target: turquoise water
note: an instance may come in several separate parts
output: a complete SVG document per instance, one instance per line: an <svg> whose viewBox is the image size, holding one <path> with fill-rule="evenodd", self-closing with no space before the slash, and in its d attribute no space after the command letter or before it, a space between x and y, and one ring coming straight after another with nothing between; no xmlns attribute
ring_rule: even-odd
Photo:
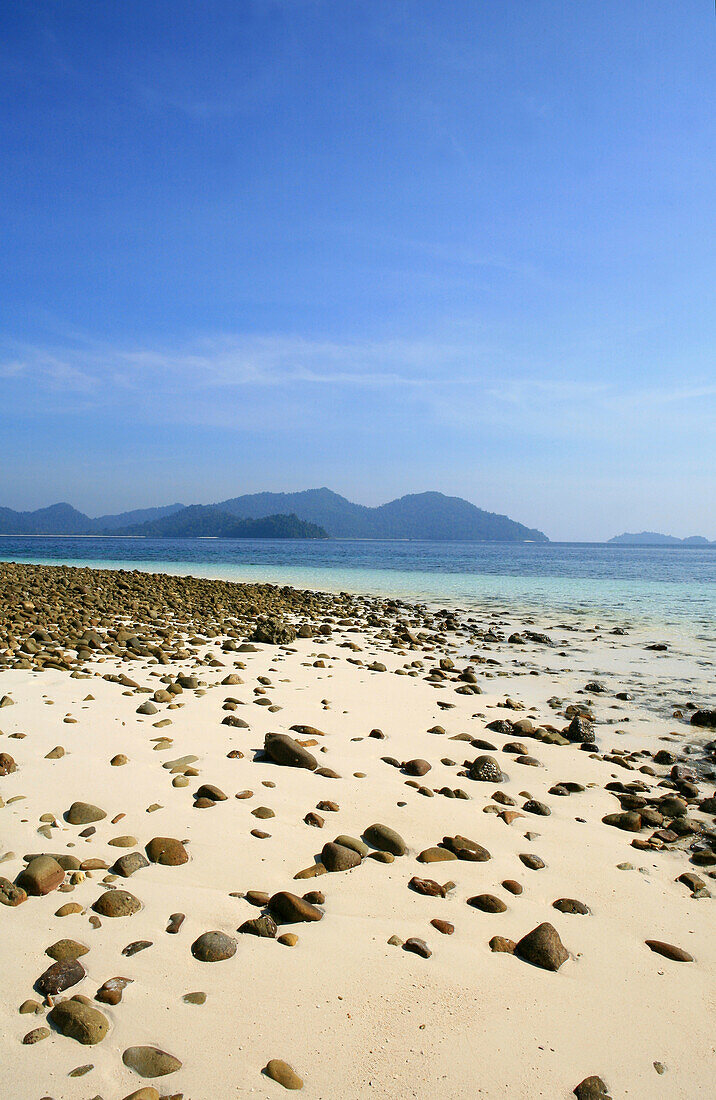
<svg viewBox="0 0 716 1100"><path fill-rule="evenodd" d="M161 539L74 537L0 537L0 560L135 569L197 575L233 580L260 581L333 591L344 590L476 608L588 615L621 622L652 622L670 625L710 640L716 637L716 548L630 547L595 544L522 544L408 541Z"/></svg>

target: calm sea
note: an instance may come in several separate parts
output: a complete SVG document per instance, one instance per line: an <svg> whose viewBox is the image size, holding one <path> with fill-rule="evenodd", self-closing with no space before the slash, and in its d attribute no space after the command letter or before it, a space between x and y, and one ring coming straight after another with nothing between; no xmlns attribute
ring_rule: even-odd
<svg viewBox="0 0 716 1100"><path fill-rule="evenodd" d="M710 641L716 638L716 548L630 547L595 544L491 544L425 541L157 539L102 537L5 537L0 537L0 560L136 569L198 575L232 580L265 581L302 587L378 594L475 608L587 615L620 622L651 622L671 626Z"/></svg>

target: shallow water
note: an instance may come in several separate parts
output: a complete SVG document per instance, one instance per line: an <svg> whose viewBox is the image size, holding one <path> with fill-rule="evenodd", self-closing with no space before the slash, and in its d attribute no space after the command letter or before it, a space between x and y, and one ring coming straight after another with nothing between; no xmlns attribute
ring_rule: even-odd
<svg viewBox="0 0 716 1100"><path fill-rule="evenodd" d="M716 548L667 548L608 546L603 544L525 544L409 541L164 539L76 537L0 537L0 560L57 563L194 574L231 580L264 581L306 588L354 591L472 607L575 613L600 616L611 621L634 621L671 626L707 640L716 640Z"/></svg>

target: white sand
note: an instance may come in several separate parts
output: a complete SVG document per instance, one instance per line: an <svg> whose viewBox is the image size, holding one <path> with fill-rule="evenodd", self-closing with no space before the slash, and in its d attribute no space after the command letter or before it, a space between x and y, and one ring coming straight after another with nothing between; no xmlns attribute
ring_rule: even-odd
<svg viewBox="0 0 716 1100"><path fill-rule="evenodd" d="M14 755L19 771L0 780L2 798L25 797L0 809L0 859L0 874L14 880L26 852L66 852L113 862L124 851L107 845L109 838L130 833L144 846L155 835L189 839L190 862L182 867L151 866L116 884L136 894L144 908L131 918L105 919L97 931L87 922L105 872L94 872L72 892L31 899L16 908L1 907L0 1023L3 1094L28 1100L118 1100L146 1083L122 1065L121 1052L134 1043L156 1045L183 1060L180 1072L154 1082L163 1096L182 1094L188 1100L287 1095L260 1072L269 1058L284 1058L302 1075L307 1098L567 1098L583 1077L600 1074L617 1100L713 1097L716 988L713 900L693 900L675 877L690 867L686 852L644 853L631 848L632 835L602 825L601 816L621 808L604 783L644 778L570 747L552 747L521 737L544 767L530 768L497 751L509 781L501 788L522 804L522 790L550 804L551 817L524 816L510 825L483 809L496 787L462 778L440 758L473 759L477 751L448 737L465 731L501 746L511 739L483 730L487 720L521 716L495 707L508 695L534 706L534 718L565 725L545 702L552 695L579 702L586 669L624 673L630 656L652 671L659 667L630 641L568 639L585 652L560 658L553 650L495 648L489 656L578 672L484 678L485 666L476 666L483 696L463 696L390 671L422 655L377 653L390 672L372 673L349 664L338 632L331 641L298 641L292 655L270 646L244 656L243 687L216 687L238 655L219 655L226 667L199 671L209 687L203 698L185 690L181 707L145 719L134 712L144 698L100 678L74 679L65 673L5 671L0 686L17 704L0 711L0 750ZM17 1012L50 961L43 949L64 936L87 943L86 979L71 991L92 996L105 980L120 974L133 980L117 1007L100 1006L112 1027L102 1044L87 1048L55 1033L35 1046L22 1046L22 1037L44 1019ZM234 958L211 965L193 960L189 945L205 929L231 931L260 912L230 891L323 890L325 918L291 928L300 936L295 949L242 934ZM342 832L358 836L376 820L398 829L411 853L386 866L368 859L355 870L293 883L293 874L313 863L324 843ZM341 773L339 781L252 760L267 731L286 731L298 721L326 731L319 762ZM488 948L494 934L518 939L544 920L553 923L572 957L555 974ZM601 747L663 746L656 739L675 727L628 702L613 718L633 716L621 738L612 724L596 726ZM417 852L459 832L489 848L490 862L417 863ZM423 798L382 756L427 758L433 766L424 784L464 788L472 799ZM61 815L76 798L98 804L109 814L87 841ZM200 777L175 790L164 761L194 752ZM412 874L457 883L446 899L419 896L407 888ZM216 783L230 798L211 809L195 810L191 793L203 782ZM665 940L690 951L694 963L672 963L645 947L647 937ZM492 917L467 906L466 898L483 891L503 897L509 911ZM427 960L386 944L392 934L424 938L434 953ZM305 825L302 817L324 798L341 804L320 830ZM225 697L239 697L249 731L221 725ZM276 714L252 703L257 675L270 675L269 697L283 708ZM559 897L577 898L590 906L590 916L565 916L551 907ZM145 660L121 667L145 686L162 687ZM596 785L566 799L546 794L561 779ZM54 812L59 824L48 841L35 830L43 813ZM521 851L541 855L547 869L529 872L517 858ZM71 900L88 907L84 915L56 918L57 907ZM165 934L168 915L181 910L187 918L178 936ZM143 937L155 946L128 959L120 949ZM440 935L428 922L436 916L454 923L454 936ZM499 884L510 877L524 884L524 894L513 898ZM250 811L261 804L275 809L276 818L258 822ZM174 739L170 749L154 752L150 739L164 733ZM203 1007L182 1003L184 992L207 991ZM597 715L608 718L612 694L594 698ZM72 1068L91 1062L95 1068L83 1078L67 1077ZM110 757L123 751L131 760L125 767L110 767ZM310 666L319 652L333 657L324 670ZM109 659L92 667L99 675L120 667ZM67 751L63 759L43 759L59 743ZM426 733L436 722L445 725L447 737ZM257 826L272 834L263 841L248 835ZM247 787L255 797L241 802L232 796ZM374 726L386 732L383 741L366 736ZM226 759L232 747L246 752L242 760ZM169 716L173 724L159 731L152 723ZM442 712L437 700L456 704Z"/></svg>

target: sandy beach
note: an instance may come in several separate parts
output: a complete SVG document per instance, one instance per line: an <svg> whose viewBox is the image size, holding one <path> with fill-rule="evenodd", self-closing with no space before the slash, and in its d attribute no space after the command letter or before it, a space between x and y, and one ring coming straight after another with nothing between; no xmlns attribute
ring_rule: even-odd
<svg viewBox="0 0 716 1100"><path fill-rule="evenodd" d="M700 666L646 631L511 618L414 607L402 602L140 574L30 566L0 566L0 875L2 1095L23 1100L278 1098L292 1085L312 1098L561 1098L692 1098L713 1095L716 950L713 910L716 802L706 747L715 731L688 723L696 707L713 707L713 685ZM653 708L654 684L662 682L677 716Z"/></svg>

